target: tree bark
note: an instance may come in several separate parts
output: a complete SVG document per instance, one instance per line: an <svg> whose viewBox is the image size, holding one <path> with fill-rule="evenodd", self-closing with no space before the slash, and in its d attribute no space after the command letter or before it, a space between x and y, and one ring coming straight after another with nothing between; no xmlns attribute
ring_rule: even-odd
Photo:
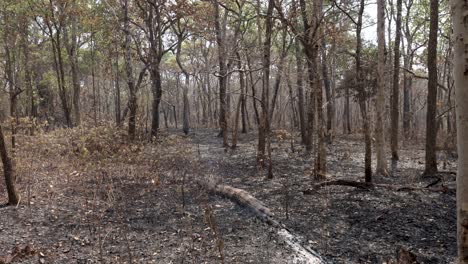
<svg viewBox="0 0 468 264"><path fill-rule="evenodd" d="M358 89L359 97L358 99L363 120L363 127L365 142L365 182L372 182L372 169L371 164L372 154L372 150L370 130L370 125L367 108L366 102L367 94L365 90L362 69L361 63L362 41L361 35L362 27L362 22L365 4L365 0L360 0L360 5L358 15L358 19L356 27L356 36L357 40L356 49L356 74Z"/></svg>
<svg viewBox="0 0 468 264"><path fill-rule="evenodd" d="M402 13L402 0L397 0L397 10L396 29L394 47L394 56L393 79L392 89L391 120L391 135L390 139L392 160L395 161L399 160L398 153L398 148L399 126L399 88L400 84L399 80L400 68L400 53L401 35Z"/></svg>
<svg viewBox="0 0 468 264"><path fill-rule="evenodd" d="M383 119L385 103L385 33L385 0L377 0L377 24L378 46L378 58L377 81L378 89L377 93L376 106L376 127L375 131L376 135L376 157L377 161L376 174L384 175L388 175L388 171L387 164L385 156L385 141Z"/></svg>
<svg viewBox="0 0 468 264"><path fill-rule="evenodd" d="M431 10L430 15L430 27L428 47L428 60L427 58L429 80L428 83L427 108L426 125L426 145L425 166L424 175L432 175L437 173L436 143L437 131L437 124L436 120L437 108L437 90L438 86L437 59L437 45L438 23L438 16L439 0L431 0L430 3Z"/></svg>
<svg viewBox="0 0 468 264"><path fill-rule="evenodd" d="M322 63L321 61L322 67L323 83L324 83L326 98L327 114L326 137L329 144L333 141L333 132L332 125L334 122L334 98L332 98L331 83L329 75L328 63L328 59L326 48L326 39L324 36L322 39L321 47Z"/></svg>
<svg viewBox="0 0 468 264"><path fill-rule="evenodd" d="M118 64L119 59L118 52L118 48L116 53L115 70L115 84L114 82L115 88L115 110L116 126L120 128L122 120L121 109L121 100L120 83L120 79L119 62Z"/></svg>
<svg viewBox="0 0 468 264"><path fill-rule="evenodd" d="M257 158L262 168L265 164L265 159L267 158L268 172L267 179L273 179L272 168L271 149L270 120L269 116L270 114L269 110L270 104L269 105L270 96L270 84L269 80L270 76L271 56L271 46L274 22L273 19L274 0L269 0L266 14L265 33L265 39L263 45L263 55L262 64L263 68L262 89L262 110L259 129L259 135L257 153ZM267 151L267 156L265 156L265 147ZM260 2L258 2L258 8L260 9ZM260 10L257 10L260 13Z"/></svg>
<svg viewBox="0 0 468 264"><path fill-rule="evenodd" d="M13 160L9 157L3 132L1 125L0 128L0 154L2 161L5 180L8 196L8 205L17 205L19 202L19 196L16 190L15 184L16 178L15 169Z"/></svg>
<svg viewBox="0 0 468 264"><path fill-rule="evenodd" d="M128 128L128 133L130 140L134 140L136 132L136 113L138 105L137 100L136 86L134 80L133 73L133 69L131 55L131 41L130 22L128 14L128 0L124 0L124 26L125 40L124 38L125 53L124 55L126 71L127 81L129 92L128 107L129 111Z"/></svg>
<svg viewBox="0 0 468 264"><path fill-rule="evenodd" d="M161 76L159 66L159 62L154 62L151 67L150 74L152 85L152 94L153 98L152 107L152 112L151 135L151 139L156 138L158 133L160 120L160 116L159 109L162 96L162 89Z"/></svg>
<svg viewBox="0 0 468 264"><path fill-rule="evenodd" d="M228 147L228 132L226 106L226 100L227 78L227 72L225 48L223 36L221 26L220 19L220 15L219 4L217 0L213 0L213 4L215 12L215 26L216 40L218 47L218 57L219 71L218 75L219 85L219 103L220 101L219 110L219 124L221 132L223 139L223 147Z"/></svg>
<svg viewBox="0 0 468 264"><path fill-rule="evenodd" d="M297 88L298 106L299 117L300 123L300 127L302 143L307 146L309 138L307 136L307 128L306 124L304 96L303 85L303 63L301 55L301 50L298 41L296 41L295 46L296 68L296 84Z"/></svg>
<svg viewBox="0 0 468 264"><path fill-rule="evenodd" d="M74 125L79 126L81 122L80 101L80 96L81 90L79 78L78 52L77 31L77 18L75 12L71 12L71 38L72 39L68 40L68 30L65 26L64 33L65 41L70 63L72 79L73 95L73 101ZM72 5L76 10L76 0L74 0Z"/></svg>
<svg viewBox="0 0 468 264"><path fill-rule="evenodd" d="M454 50L454 60L453 58L456 99L457 133L458 155L457 192L457 228L458 250L458 263L463 264L468 263L468 70L468 48L467 44L468 36L468 26L466 22L466 15L468 12L468 5L466 1L462 0L451 0L453 28ZM430 2L435 14L438 6L437 0L434 0Z"/></svg>

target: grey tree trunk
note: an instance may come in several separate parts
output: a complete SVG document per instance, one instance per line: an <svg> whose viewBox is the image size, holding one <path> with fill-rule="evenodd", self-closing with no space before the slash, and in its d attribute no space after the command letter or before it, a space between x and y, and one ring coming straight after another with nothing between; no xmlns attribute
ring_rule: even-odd
<svg viewBox="0 0 468 264"><path fill-rule="evenodd" d="M397 0L397 10L396 29L394 47L394 63L393 74L392 93L391 100L392 98L391 109L391 134L390 138L392 161L397 161L399 158L398 154L399 120L399 88L400 84L399 80L400 70L400 53L401 35L402 13L402 0Z"/></svg>
<svg viewBox="0 0 468 264"><path fill-rule="evenodd" d="M437 107L437 90L438 86L437 53L437 45L438 23L439 18L438 16L439 0L431 0L430 3L431 10L430 15L430 27L428 47L428 57L427 61L428 67L428 87L427 104L426 127L426 145L425 166L424 175L432 175L438 172L437 166L436 149L437 125L436 119Z"/></svg>
<svg viewBox="0 0 468 264"><path fill-rule="evenodd" d="M133 76L133 69L131 55L131 41L130 22L128 14L128 0L124 0L124 29L125 37L124 41L125 51L124 57L125 61L126 73L127 81L129 92L128 107L129 111L128 128L128 135L131 140L135 139L136 127L136 113L138 105L137 102L137 94L136 87Z"/></svg>
<svg viewBox="0 0 468 264"><path fill-rule="evenodd" d="M457 229L458 251L458 264L468 264L468 76L467 72L468 66L468 46L466 45L468 38L468 26L466 23L466 15L468 12L468 6L465 0L451 0L454 44L454 57L453 61L454 67L455 91L456 95L457 136L458 152L457 195ZM434 10L438 4L434 3ZM438 2L434 0L432 2Z"/></svg>
<svg viewBox="0 0 468 264"><path fill-rule="evenodd" d="M388 171L387 164L385 156L385 141L383 119L385 104L385 34L385 0L377 0L377 24L378 46L378 58L377 81L378 89L377 93L376 106L376 127L375 131L376 135L376 157L377 161L376 174L383 175L388 175Z"/></svg>
<svg viewBox="0 0 468 264"><path fill-rule="evenodd" d="M0 154L3 165L4 176L8 195L8 205L17 205L19 202L19 196L16 190L15 182L16 178L15 169L13 161L9 155L8 156L8 151L6 145L5 139L2 128L0 125Z"/></svg>
<svg viewBox="0 0 468 264"><path fill-rule="evenodd" d="M227 77L227 70L225 52L226 51L221 27L220 19L220 15L219 4L217 0L213 0L213 5L215 12L215 25L216 41L218 45L218 57L219 71L218 75L219 85L219 103L220 101L219 110L219 124L221 132L223 139L223 147L228 147L228 138L227 131L228 127L227 124L226 101Z"/></svg>
<svg viewBox="0 0 468 264"><path fill-rule="evenodd" d="M372 170L371 163L372 153L372 149L370 130L371 132L366 102L367 98L366 96L362 71L361 61L362 43L361 33L362 29L362 22L365 5L365 0L360 0L360 5L358 14L358 18L356 26L356 37L357 39L355 56L356 60L356 75L358 87L358 99L360 107L361 114L363 119L363 127L365 143L365 182L372 182Z"/></svg>

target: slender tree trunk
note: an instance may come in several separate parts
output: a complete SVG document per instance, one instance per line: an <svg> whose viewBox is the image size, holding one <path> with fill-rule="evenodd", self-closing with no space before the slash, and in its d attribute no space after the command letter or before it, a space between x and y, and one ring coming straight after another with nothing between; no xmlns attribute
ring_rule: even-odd
<svg viewBox="0 0 468 264"><path fill-rule="evenodd" d="M183 89L183 131L185 135L189 135L188 134L190 130L189 119L190 114L189 105L188 92L190 81L190 75L188 74L184 74L185 81Z"/></svg>
<svg viewBox="0 0 468 264"><path fill-rule="evenodd" d="M131 40L130 23L128 15L128 0L124 0L124 22L125 44L124 42L125 50L125 61L127 80L129 91L128 107L129 111L128 130L129 137L131 140L135 139L136 129L136 114L138 105L137 101L137 97L136 88L133 76L133 71L131 55Z"/></svg>
<svg viewBox="0 0 468 264"><path fill-rule="evenodd" d="M152 108L152 112L151 135L151 139L153 139L157 137L158 133L160 120L160 116L159 109L162 96L162 88L161 77L159 67L159 60L153 64L151 68L152 68L150 74L152 82L152 93L153 97Z"/></svg>
<svg viewBox="0 0 468 264"><path fill-rule="evenodd" d="M463 264L468 264L468 76L467 72L468 66L468 46L465 44L468 39L468 26L466 23L466 15L468 12L468 4L463 0L451 0L454 44L454 57L453 61L454 67L455 91L456 95L457 136L458 152L457 195L457 227L458 249L458 263ZM438 3L433 3L438 1L433 0L430 6L436 11Z"/></svg>
<svg viewBox="0 0 468 264"><path fill-rule="evenodd" d="M331 56L330 78L331 82L331 94L332 114L331 112L332 120L332 136L334 137L336 134L337 119L336 116L336 69L336 60L337 56L336 51L336 39L335 35L332 37L331 50L330 52Z"/></svg>
<svg viewBox="0 0 468 264"><path fill-rule="evenodd" d="M186 136L189 132L190 128L189 121L190 112L189 107L188 92L190 81L190 76L188 72L184 66L183 65L181 60L180 60L182 41L183 43L183 34L181 33L179 34L178 35L178 40L176 52L176 60L179 67L182 70L184 77L185 80L183 88L183 128L182 130Z"/></svg>
<svg viewBox="0 0 468 264"><path fill-rule="evenodd" d="M298 106L300 125L302 144L307 145L311 143L308 143L309 138L307 136L307 130L305 112L305 108L303 86L303 63L301 55L300 45L297 40L295 44L296 70L296 84L297 88Z"/></svg>
<svg viewBox="0 0 468 264"><path fill-rule="evenodd" d="M388 175L388 171L387 164L385 156L385 142L383 118L384 113L385 101L385 31L385 0L377 0L377 24L378 46L378 58L377 81L378 89L377 93L376 106L376 127L375 131L376 135L376 155L377 161L376 174L384 175Z"/></svg>
<svg viewBox="0 0 468 264"><path fill-rule="evenodd" d="M406 71L404 73L404 81L403 104L403 127L404 137L408 139L410 135L411 113L411 98L410 100L412 85L412 78L411 74ZM406 17L407 17L405 25L406 48L406 52L404 60L404 68L412 71L413 57L413 52L412 48L413 38L413 34L410 30L410 23L411 9L413 5L413 0L409 0L406 6Z"/></svg>
<svg viewBox="0 0 468 264"><path fill-rule="evenodd" d="M71 35L71 45L69 53L70 57L70 63L72 76L73 96L73 105L75 121L75 126L79 126L81 123L80 100L81 89L79 77L78 53L77 30L77 19L74 13L71 18L72 22ZM76 6L76 0L73 2Z"/></svg>
<svg viewBox="0 0 468 264"><path fill-rule="evenodd" d="M215 11L215 25L216 39L218 46L218 55L219 71L218 75L219 85L219 97L220 101L219 112L219 124L221 132L223 139L223 147L228 147L228 133L226 106L227 75L225 47L224 42L221 26L220 19L220 15L219 4L217 0L213 0L213 4Z"/></svg>
<svg viewBox="0 0 468 264"><path fill-rule="evenodd" d="M404 76L403 107L403 131L406 139L409 135L410 129L411 117L410 110L411 112L410 94L412 83L412 78L409 73L405 72ZM404 64L405 69L407 69L411 70L411 60L412 60L411 56L408 52L411 52L409 47L407 49L407 53ZM410 44L411 43L406 44L409 46Z"/></svg>
<svg viewBox="0 0 468 264"><path fill-rule="evenodd" d="M399 88L400 84L399 80L400 56L401 32L402 16L402 0L397 0L397 10L396 29L394 47L394 59L393 78L393 82L391 112L391 150L392 160L395 161L399 160L398 153L398 147L399 125Z"/></svg>
<svg viewBox="0 0 468 264"><path fill-rule="evenodd" d="M359 98L358 97L362 117L363 119L363 125L365 144L365 182L372 182L372 170L371 163L372 153L371 144L370 125L366 103L366 94L364 84L361 62L362 42L361 34L362 28L362 22L365 4L365 0L360 0L360 6L358 15L358 19L356 27L356 36L357 40L356 51L356 78L357 78Z"/></svg>
<svg viewBox="0 0 468 264"><path fill-rule="evenodd" d="M15 181L16 181L16 177L14 163L10 156L8 154L5 139L2 128L0 125L0 154L2 161L5 180L8 196L8 205L17 205L19 202L19 196L16 190Z"/></svg>
<svg viewBox="0 0 468 264"><path fill-rule="evenodd" d="M321 176L325 175L327 171L326 160L325 133L325 120L323 110L323 94L322 81L320 77L319 70L319 66L320 60L319 56L320 48L316 43L316 47L314 51L314 63L315 81L314 89L316 101L315 109L317 113L317 134L318 140L317 151L317 155L315 163L315 173ZM322 15L322 6L323 0L318 0L314 2L313 10L314 8L314 16L312 22L313 27L322 35L322 30L320 26ZM313 43L319 41L317 38Z"/></svg>
<svg viewBox="0 0 468 264"><path fill-rule="evenodd" d="M273 88L273 96L271 105L270 109L269 118L272 123L273 119L273 115L277 100L283 74L284 65L286 60L288 50L289 50L287 46L287 31L285 28L282 32L282 45L279 64L278 65L277 74L275 78L275 82Z"/></svg>
<svg viewBox="0 0 468 264"><path fill-rule="evenodd" d="M331 143L333 139L332 129L332 125L334 121L333 109L334 107L334 100L332 99L331 84L329 76L328 63L326 47L326 40L323 36L321 45L322 65L322 69L323 81L325 89L326 98L327 114L326 136L327 142Z"/></svg>
<svg viewBox="0 0 468 264"><path fill-rule="evenodd" d="M29 35L28 24L28 20L25 16L22 19L22 37L21 44L24 57L23 58L25 85L27 90L28 96L29 106L28 113L32 123L33 119L37 116L37 111L35 103L34 88L32 82L31 70L30 63L30 50L28 40ZM30 134L33 135L34 133L34 127L31 127Z"/></svg>
<svg viewBox="0 0 468 264"><path fill-rule="evenodd" d="M117 52L117 55L115 63L115 111L116 124L119 128L121 125L121 101L120 82L119 62L119 57Z"/></svg>
<svg viewBox="0 0 468 264"><path fill-rule="evenodd" d="M266 17L265 32L265 39L263 45L263 57L262 64L263 68L262 89L262 111L260 120L257 153L257 160L262 168L265 166L265 159L267 158L268 172L267 178L273 178L272 169L271 151L270 132L269 104L270 96L269 78L270 78L271 51L271 47L273 28L273 18L274 0L269 0ZM265 149L267 149L267 157L265 155ZM259 1L257 5L260 5Z"/></svg>
<svg viewBox="0 0 468 264"><path fill-rule="evenodd" d="M241 97L239 97L238 102L236 107L236 111L235 116L234 125L232 139L232 143L231 148L233 149L237 148L238 134L239 121L241 104ZM240 85L243 86L243 84ZM243 82L242 80L241 82Z"/></svg>
<svg viewBox="0 0 468 264"><path fill-rule="evenodd" d="M437 43L439 2L438 0L431 0L430 5L431 9L430 14L430 27L428 47L428 82L427 109L426 124L426 144L425 167L424 175L432 175L438 172L437 166L436 149L437 125L436 119L437 107L437 91L438 85L437 62Z"/></svg>
<svg viewBox="0 0 468 264"><path fill-rule="evenodd" d="M249 69L249 74L248 74L250 81L250 85L252 93L252 97L251 95L252 100L252 104L254 111L255 115L255 119L257 126L259 125L260 121L260 117L257 105L257 101L258 99L256 96L256 87L255 83L253 79L253 75L251 65L249 56L247 55L246 57L247 61L247 65Z"/></svg>
<svg viewBox="0 0 468 264"><path fill-rule="evenodd" d="M351 124L351 118L350 99L350 89L348 85L346 85L345 88L345 98L344 117L344 122L343 126L344 130L344 134L350 134L352 133Z"/></svg>

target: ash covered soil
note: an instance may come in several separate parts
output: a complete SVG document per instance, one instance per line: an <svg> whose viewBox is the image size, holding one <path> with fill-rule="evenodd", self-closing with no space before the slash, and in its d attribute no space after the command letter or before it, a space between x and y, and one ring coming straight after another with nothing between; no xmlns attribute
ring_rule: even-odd
<svg viewBox="0 0 468 264"><path fill-rule="evenodd" d="M269 207L277 219L302 241L332 263L387 263L395 260L397 251L401 248L415 254L419 263L453 263L456 255L456 223L454 182L456 166L456 161L449 161L435 187L447 187L445 191L404 190L400 191L385 188L363 189L341 186L330 186L319 189L307 196L302 193L316 183L310 175L313 159L304 155L300 145L287 140L275 139L273 146L274 180L265 180L265 172L258 169L255 161L256 137L254 133L240 134L237 150L224 150L215 130L197 129L187 137L175 131L163 132L158 142L150 144L141 140L129 144L124 132L105 127L91 129L60 130L32 137L19 135L16 153L17 161L18 187L22 198L20 206L0 208L0 263L120 263L300 263L294 252L277 236L277 230L257 220L250 211L223 198L208 195L198 183L201 179L210 179L246 190ZM360 135L338 137L328 148L328 160L329 180L342 179L363 181L363 145ZM421 178L425 151L420 143L412 142L403 146L394 176L374 178L375 182L422 187L434 182L436 178ZM5 194L3 179L0 183L0 193ZM7 202L2 195L0 203Z"/></svg>

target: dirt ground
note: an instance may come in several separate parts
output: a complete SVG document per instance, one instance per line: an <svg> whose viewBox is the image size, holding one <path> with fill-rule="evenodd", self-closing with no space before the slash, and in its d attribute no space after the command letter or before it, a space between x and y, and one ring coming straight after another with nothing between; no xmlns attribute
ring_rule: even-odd
<svg viewBox="0 0 468 264"><path fill-rule="evenodd" d="M384 188L367 190L341 186L325 187L308 196L301 192L314 184L310 171L313 160L303 154L299 144L294 143L294 153L289 141L276 140L273 145L274 180L265 180L265 173L258 170L255 160L255 133L241 135L237 150L224 150L215 130L198 129L186 137L178 132L164 132L158 143L135 142L129 145L123 132L103 127L93 129L59 130L33 137L20 136L17 150L18 184L22 198L20 206L0 208L0 260L16 263L113 263L299 263L293 251L279 238L275 229L257 220L250 211L222 198L208 195L197 183L201 179L212 179L249 192L271 209L277 219L303 242L318 252L331 263L387 263L395 258L397 249L403 248L415 254L420 263L453 263L456 255L456 238L455 193L452 189L455 179L456 163L453 159L439 176L442 180L436 186L449 186L445 192L416 191L396 191ZM363 180L363 143L358 135L339 137L328 147L328 167L331 179ZM375 177L376 182L424 187L435 180L420 178L423 167L424 149L416 142L403 144L395 175L388 177ZM4 184L1 180L0 193L5 193ZM2 195L0 203L7 202Z"/></svg>

